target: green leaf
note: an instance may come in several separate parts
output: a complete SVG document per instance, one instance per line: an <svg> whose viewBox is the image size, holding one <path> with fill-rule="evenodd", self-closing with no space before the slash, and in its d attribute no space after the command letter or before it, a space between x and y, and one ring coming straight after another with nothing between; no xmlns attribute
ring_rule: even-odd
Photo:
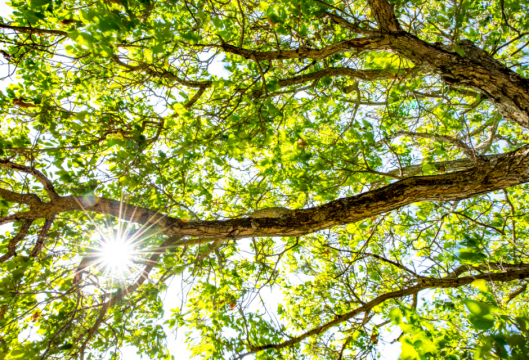
<svg viewBox="0 0 529 360"><path fill-rule="evenodd" d="M300 28L298 32L299 36L304 37L306 37L308 34L308 28L304 23Z"/></svg>
<svg viewBox="0 0 529 360"><path fill-rule="evenodd" d="M402 323L403 315L401 310L399 309L401 308L392 308L388 315L390 319L397 325Z"/></svg>
<svg viewBox="0 0 529 360"><path fill-rule="evenodd" d="M86 111L82 111L76 114L75 115L76 118L82 121L84 121L86 117L88 114L88 112Z"/></svg>
<svg viewBox="0 0 529 360"><path fill-rule="evenodd" d="M489 314L497 309L497 307L481 302L469 299L464 299L463 302L467 308L473 315L481 317Z"/></svg>
<svg viewBox="0 0 529 360"><path fill-rule="evenodd" d="M272 92L275 91L279 90L281 88L277 80L273 79L275 80L268 81L266 86L268 91Z"/></svg>
<svg viewBox="0 0 529 360"><path fill-rule="evenodd" d="M400 340L401 344L401 350L400 359L403 360L419 360L420 358L419 354L416 350L415 348L415 344L413 343L409 337L405 336Z"/></svg>
<svg viewBox="0 0 529 360"><path fill-rule="evenodd" d="M483 279L479 279L474 281L471 283L471 286L477 289L481 292L483 292L485 293L489 291L487 284L487 281Z"/></svg>
<svg viewBox="0 0 529 360"><path fill-rule="evenodd" d="M52 0L29 0L30 5L33 7L42 7L47 6L52 3Z"/></svg>
<svg viewBox="0 0 529 360"><path fill-rule="evenodd" d="M470 314L468 317L469 320L474 327L479 330L487 330L491 329L494 325L495 323L495 319L490 315L478 316Z"/></svg>
<svg viewBox="0 0 529 360"><path fill-rule="evenodd" d="M19 358L26 355L28 353L25 350L21 349L18 349L14 350L9 353L10 357L15 358Z"/></svg>

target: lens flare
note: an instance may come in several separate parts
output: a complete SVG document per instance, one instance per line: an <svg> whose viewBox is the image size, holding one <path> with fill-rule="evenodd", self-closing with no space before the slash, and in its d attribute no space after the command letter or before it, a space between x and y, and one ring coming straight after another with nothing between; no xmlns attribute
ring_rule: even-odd
<svg viewBox="0 0 529 360"><path fill-rule="evenodd" d="M123 195L116 221L107 219L102 222L96 221L87 213L93 227L91 234L91 244L82 246L85 250L84 256L76 270L75 275L79 282L83 278L83 274L91 274L103 279L101 285L106 286L123 288L142 275L142 270L145 265L154 262L148 257L160 249L149 249L145 246L151 237L161 234L159 229L153 230L164 217L155 212L147 221L150 225L139 227L132 223L120 219L129 217L134 218L137 208L133 206L123 203ZM88 196L83 198L79 203L80 207L97 203L98 199L92 193L92 197ZM85 289L95 285L86 286Z"/></svg>
<svg viewBox="0 0 529 360"><path fill-rule="evenodd" d="M130 272L133 264L134 252L131 242L125 238L112 236L110 237L106 237L101 243L100 255L102 267L109 273L119 277L128 275Z"/></svg>

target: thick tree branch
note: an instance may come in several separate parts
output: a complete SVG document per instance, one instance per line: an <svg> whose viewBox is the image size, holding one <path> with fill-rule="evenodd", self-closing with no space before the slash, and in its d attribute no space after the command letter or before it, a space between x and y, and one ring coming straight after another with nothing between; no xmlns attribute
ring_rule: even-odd
<svg viewBox="0 0 529 360"><path fill-rule="evenodd" d="M327 76L331 77L344 76L355 78L364 81L374 81L384 79L390 79L403 78L418 72L421 69L417 67L413 68L396 70L396 74L392 74L389 70L372 70L368 69L364 70L353 69L342 67L338 67L334 68L333 67L306 74L297 76L290 78L278 80L278 84L282 87L296 85L320 79Z"/></svg>
<svg viewBox="0 0 529 360"><path fill-rule="evenodd" d="M465 273L469 271L476 271L485 272L494 270L501 271L520 271L528 268L529 266L528 264L518 264L496 263L488 263L477 266L467 265L460 265L445 277L447 279L456 278Z"/></svg>
<svg viewBox="0 0 529 360"><path fill-rule="evenodd" d="M495 59L492 55L473 44L470 40L462 40L457 44L459 49L463 52L464 56L490 68L506 69L505 65ZM454 45L445 45L443 44L438 46L444 50L450 52L454 50Z"/></svg>
<svg viewBox="0 0 529 360"><path fill-rule="evenodd" d="M412 203L426 201L448 201L459 200L529 182L529 146L525 146L515 151L490 158L485 157L479 165L466 170L440 175L411 177L378 189L347 198L339 199L318 207L296 210L282 218L262 218L256 219L244 218L221 221L195 221L185 222L167 216L156 211L135 206L104 198L89 199L78 196L61 197L54 201L36 206L28 212L16 214L18 220L27 219L48 218L63 212L74 211L92 211L117 217L123 220L135 222L151 228L166 235L174 235L186 237L237 239L249 237L298 236L350 223L391 211Z"/></svg>
<svg viewBox="0 0 529 360"><path fill-rule="evenodd" d="M251 219L237 219L225 221L208 221L180 223L170 231L183 236L237 238L263 236L297 236L336 226L354 222L399 208L417 201L447 201L458 200L520 184L529 181L529 145L516 151L484 162L480 166L449 174L408 178L379 189L347 198L336 200L322 206L295 211L290 215L283 218Z"/></svg>
<svg viewBox="0 0 529 360"><path fill-rule="evenodd" d="M311 58L309 59L319 60L338 53L349 51L384 50L388 50L388 39L383 36L369 37L347 40L332 44L324 48L320 49L299 48L295 50L267 51L254 51L240 48L227 44L219 45L226 52L242 56L247 59L268 60L303 59Z"/></svg>
<svg viewBox="0 0 529 360"><path fill-rule="evenodd" d="M44 188L51 200L58 200L59 196L50 180L41 172L33 167L29 167L13 163L10 160L0 159L0 168L4 168L10 170L26 173L32 175L42 184Z"/></svg>
<svg viewBox="0 0 529 360"><path fill-rule="evenodd" d="M463 85L476 90L490 98L496 103L503 117L529 129L529 81L506 67L491 56L468 41L460 44L465 56L447 50L441 45L431 45L408 33L402 31L394 14L387 0L368 0L369 4L381 29L390 39L390 48L418 65L425 65L441 75L443 80L450 85Z"/></svg>
<svg viewBox="0 0 529 360"><path fill-rule="evenodd" d="M386 0L368 0L368 3L373 13L381 31L384 33L397 32L402 30L393 10L390 5Z"/></svg>
<svg viewBox="0 0 529 360"><path fill-rule="evenodd" d="M31 219L33 220L38 218L27 212L22 212L14 214L3 217L0 217L0 225L6 224L9 223Z"/></svg>
<svg viewBox="0 0 529 360"><path fill-rule="evenodd" d="M25 204L31 206L38 205L42 203L41 199L35 194L21 194L17 193L4 189L0 188L0 197L6 201L15 203L20 204Z"/></svg>
<svg viewBox="0 0 529 360"><path fill-rule="evenodd" d="M447 51L438 46L429 44L410 34L401 32L391 34L391 49L420 66L428 67L433 72L438 73L446 84L464 86L474 89L490 99L497 105L500 112L505 119L518 123L521 127L529 128L529 81L518 74L507 68L494 65L484 57L467 56L463 57L456 53Z"/></svg>
<svg viewBox="0 0 529 360"><path fill-rule="evenodd" d="M7 247L8 247L7 253L0 257L0 262L4 262L8 260L16 254L16 247L20 241L26 237L31 225L33 221L31 220L25 220L20 228L20 229L16 236L13 237L10 241Z"/></svg>
<svg viewBox="0 0 529 360"><path fill-rule="evenodd" d="M59 30L54 30L44 29L29 27L17 26L13 26L1 23L0 24L0 28L13 30L17 32L31 34L39 34L56 35L63 36L67 37L68 36L67 32Z"/></svg>

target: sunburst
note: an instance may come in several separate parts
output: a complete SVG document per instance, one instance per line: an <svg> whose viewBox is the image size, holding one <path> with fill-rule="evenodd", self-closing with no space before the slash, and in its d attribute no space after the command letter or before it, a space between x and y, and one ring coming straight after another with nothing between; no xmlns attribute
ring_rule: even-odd
<svg viewBox="0 0 529 360"><path fill-rule="evenodd" d="M148 264L149 260L145 259L145 256L151 254L157 250L144 248L148 239L160 233L160 230L154 231L150 230L161 220L161 217L152 222L149 226L145 226L138 229L130 222L121 220L121 215L125 215L123 208L123 198L121 198L120 215L117 220L117 224L108 223L102 226L97 224L92 217L88 215L92 224L96 228L91 239L96 243L91 246L84 246L88 251L87 256L91 259L77 270L83 271L90 267L95 268L98 273L102 274L108 284L112 287L116 281L124 285L142 269L142 265ZM135 206L133 212L136 212ZM149 221L154 220L154 217Z"/></svg>
<svg viewBox="0 0 529 360"><path fill-rule="evenodd" d="M105 273L122 279L127 278L134 269L134 265L135 257L139 256L137 249L132 239L122 234L113 234L111 232L101 236L97 234L100 238L99 245L94 255L98 258L99 265Z"/></svg>

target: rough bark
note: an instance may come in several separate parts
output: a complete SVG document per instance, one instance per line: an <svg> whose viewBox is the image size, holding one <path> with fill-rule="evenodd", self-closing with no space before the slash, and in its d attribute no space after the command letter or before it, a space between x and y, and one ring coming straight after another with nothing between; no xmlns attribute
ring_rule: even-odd
<svg viewBox="0 0 529 360"><path fill-rule="evenodd" d="M302 75L296 76L291 78L278 80L278 84L282 87L296 85L319 79L326 76L332 77L343 76L354 78L364 81L373 81L385 79L394 79L407 76L413 74L418 73L420 69L418 67L400 70L394 74L387 70L358 69L354 69L342 67L329 68Z"/></svg>
<svg viewBox="0 0 529 360"><path fill-rule="evenodd" d="M529 182L529 146L525 146L513 152L482 159L477 166L461 171L439 175L410 177L381 188L354 196L333 201L321 206L293 211L290 215L279 218L268 218L256 219L244 218L222 221L194 221L186 222L167 216L156 211L127 204L122 204L118 201L104 198L72 196L65 196L49 202L34 203L28 211L9 216L9 221L30 220L41 218L49 218L63 212L74 211L90 211L114 216L150 227L152 231L183 237L216 238L236 239L248 237L281 236L298 236L350 223L391 211L412 203L426 201L446 201L459 200ZM20 194L4 191L1 196L8 201L16 201Z"/></svg>
<svg viewBox="0 0 529 360"><path fill-rule="evenodd" d="M228 44L223 44L219 47L226 52L242 56L247 59L266 60L306 59L320 60L327 57L341 52L352 51L383 50L388 48L389 42L389 38L382 36L373 36L368 37L341 41L330 45L324 48L320 49L300 48L293 50L267 51L255 51L241 48Z"/></svg>
<svg viewBox="0 0 529 360"><path fill-rule="evenodd" d="M7 253L0 257L0 262L4 262L8 260L13 257L16 253L16 247L20 241L24 239L26 236L30 228L33 221L31 220L25 220L20 229L18 233L12 238L8 244L8 248Z"/></svg>
<svg viewBox="0 0 529 360"><path fill-rule="evenodd" d="M407 58L417 65L441 76L447 84L464 86L475 90L495 103L503 117L529 129L529 81L504 66L491 55L475 46L470 41L463 41L458 45L465 55L460 55L448 46L441 44L430 44L402 30L387 0L370 0L369 5L379 25L380 33L367 31L371 36L341 41L320 49L300 48L291 50L265 51L250 50L224 43L217 46L224 51L242 56L247 59L264 60L309 59L320 60L340 52L379 51L392 51ZM114 61L132 71L143 71L149 75L172 80L189 87L206 88L211 87L211 82L184 80L168 70L152 68L148 65L131 66L121 61L118 56L113 56ZM35 33L68 36L64 31L12 26L0 23L0 28L10 29L21 33ZM338 16L330 16L335 23L350 28L344 19L340 21Z"/></svg>
<svg viewBox="0 0 529 360"><path fill-rule="evenodd" d="M377 0L368 0L368 3L379 26L380 31L384 33L397 32L402 30L398 21L394 14L393 10L388 2L384 0L383 1Z"/></svg>
<svg viewBox="0 0 529 360"><path fill-rule="evenodd" d="M529 128L529 81L511 70L503 66L490 55L484 56L482 52L465 42L461 44L466 56L462 56L457 53L445 50L442 45L433 45L421 40L414 35L401 31L395 16L387 0L369 0L369 4L381 29L386 35L389 41L389 48L418 65L430 68L434 72L438 73L448 85L460 85L471 88L487 96L497 105L500 112L504 118L517 123L524 128Z"/></svg>
<svg viewBox="0 0 529 360"><path fill-rule="evenodd" d="M30 253L30 256L35 257L37 257L45 246L46 240L48 236L48 234L52 226L55 219L55 216L50 217L52 218L47 218L41 230L38 235L37 241L34 247Z"/></svg>
<svg viewBox="0 0 529 360"><path fill-rule="evenodd" d="M433 72L440 74L443 80L450 85L462 85L473 89L487 96L497 105L500 112L505 119L515 122L525 128L529 128L529 81L507 68L489 67L486 62L482 64L470 58L463 57L456 53L446 51L437 46L431 45L407 33L400 32L391 36L391 48L401 55L406 57L416 64L431 68Z"/></svg>

